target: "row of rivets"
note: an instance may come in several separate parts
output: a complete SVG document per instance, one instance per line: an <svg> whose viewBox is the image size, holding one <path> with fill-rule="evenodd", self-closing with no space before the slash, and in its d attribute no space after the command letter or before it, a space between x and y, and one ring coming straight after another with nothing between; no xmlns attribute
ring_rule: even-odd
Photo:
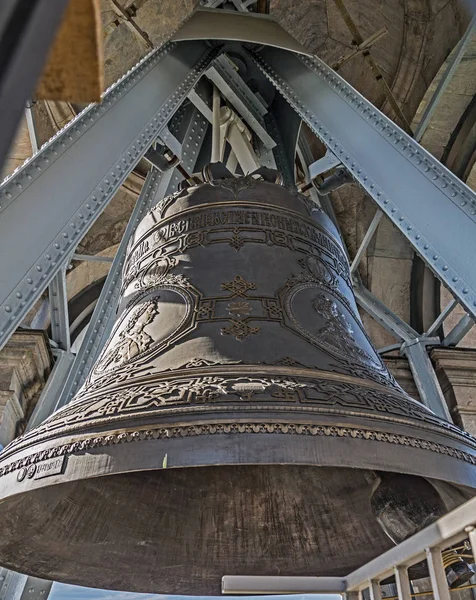
<svg viewBox="0 0 476 600"><path fill-rule="evenodd" d="M66 248L72 245L73 241L78 240L83 230L87 229L92 223L92 218L87 220L83 219L78 228L74 222L69 223L72 229L76 230L74 236L70 240L68 232L64 231L62 234L64 238L63 243L63 250L57 241L52 246L57 250L59 250L58 254L63 255ZM153 137L157 135L159 127L163 126L165 120L165 116L169 116L174 106L170 98L159 113L163 115L159 122L157 115L154 118L154 123L156 123L152 131L146 127L144 133L148 133L147 140L150 141ZM126 151L129 157L129 163L133 163L139 156L139 151L132 145L133 153ZM190 82L196 80L199 70L196 66L184 81ZM112 198L112 192L120 186L121 182L116 178L115 185L109 187L107 196ZM106 193L100 186L99 191L101 195L99 199L99 203L105 202ZM29 290L28 297L32 297L39 289L35 286ZM53 260L47 268L48 274L56 266L57 262ZM208 55L196 64L201 66L209 62ZM67 129L90 107L88 107L66 126ZM5 306L5 311L8 313L12 312L12 308L9 304ZM20 310L16 310L14 315L11 316L9 320L14 321ZM33 285L33 279L28 276L26 280L29 285ZM94 195L90 197L93 202L98 202L98 198ZM39 272L44 269L40 264L35 267ZM146 142L139 144L141 149L145 149ZM40 278L42 280L46 279L47 275L45 272ZM23 308L27 302L22 302L19 308ZM97 110L98 106L91 106L91 110ZM23 296L22 292L16 291L17 299L19 294ZM90 204L86 202L86 208L90 210ZM0 331L0 335L4 335L4 331ZM165 51L160 54L165 56ZM59 132L53 137L58 137ZM120 171L124 173L124 171L118 167ZM91 210L88 215L92 216ZM109 181L105 180L107 186ZM183 89L183 83L180 87ZM122 158L123 162L126 159Z"/></svg>
<svg viewBox="0 0 476 600"><path fill-rule="evenodd" d="M328 145L331 140L330 135L318 121L309 109L305 107L301 100L295 95L293 90L267 65L260 59L257 59L258 65L261 69L283 94L287 100L295 109L300 115L314 130L317 135ZM382 198L382 194L380 191L375 194L375 183L368 184L368 176L357 175L356 179L358 179L362 186L373 196L379 198L380 203L383 199L383 204L387 206L386 210L390 209L390 214L395 214L397 211L396 207L389 205L389 198ZM399 220L402 226L399 228L408 232L412 231L413 227L410 223L406 223L404 217L400 215ZM354 171L356 165L355 161L350 163L350 157L347 155L343 161L350 170ZM435 270L449 271L449 266L445 264L441 265L434 265ZM421 244L421 234L416 231L413 235L416 241L416 247ZM416 150L415 154L418 164L422 163L420 150ZM432 256L433 263L439 261L440 258L435 252ZM400 138L396 141L405 142L402 132L398 131ZM430 248L429 244L424 244L424 251L429 254ZM455 274L452 279L452 283L456 283L460 280ZM467 296L469 289L465 287L460 291ZM392 127L394 124L387 124L386 127ZM472 304L476 307L476 299ZM307 59L301 59L304 63ZM428 157L425 162L429 162ZM411 237L408 233L406 237Z"/></svg>

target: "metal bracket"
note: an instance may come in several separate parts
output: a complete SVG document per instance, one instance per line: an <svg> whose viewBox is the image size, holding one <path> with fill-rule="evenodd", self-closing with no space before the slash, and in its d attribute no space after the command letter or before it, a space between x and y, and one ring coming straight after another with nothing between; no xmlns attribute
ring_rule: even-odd
<svg viewBox="0 0 476 600"><path fill-rule="evenodd" d="M311 180L313 180L320 175L342 164L340 159L331 151L327 148L326 154L321 158L315 161L309 165L309 176Z"/></svg>

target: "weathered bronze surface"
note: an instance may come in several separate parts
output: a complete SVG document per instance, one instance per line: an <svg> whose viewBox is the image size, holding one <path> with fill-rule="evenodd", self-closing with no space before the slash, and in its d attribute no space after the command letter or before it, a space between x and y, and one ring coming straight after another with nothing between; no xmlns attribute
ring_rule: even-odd
<svg viewBox="0 0 476 600"><path fill-rule="evenodd" d="M326 215L307 200L281 186L247 177L202 184L165 199L140 223L125 263L121 304L115 329L92 374L76 399L34 430L11 444L0 457L0 564L38 576L90 586L166 593L219 594L223 574L343 575L391 546L372 511L387 520L378 503L387 492L375 492L382 471L425 477L440 495L427 503L436 514L442 505L449 509L465 500L476 485L476 442L407 396L394 381L363 330L352 293L348 262L337 231ZM391 494L413 509L411 497Z"/></svg>

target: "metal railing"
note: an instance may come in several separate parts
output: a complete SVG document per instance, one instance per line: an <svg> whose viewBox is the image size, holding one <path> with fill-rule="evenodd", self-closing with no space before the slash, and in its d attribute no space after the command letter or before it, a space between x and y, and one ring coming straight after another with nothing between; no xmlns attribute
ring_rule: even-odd
<svg viewBox="0 0 476 600"><path fill-rule="evenodd" d="M408 571L410 567L426 560L431 584L428 594L433 594L435 600L450 600L450 593L446 579L445 566L442 552L464 540L469 540L474 555L476 547L476 498L473 498L413 536L344 577L240 576L223 576L222 581L222 593L228 595L271 594L310 594L343 594L347 600L357 600L368 589L371 600L382 600L381 583L394 576L397 588L398 600L411 600L412 595Z"/></svg>

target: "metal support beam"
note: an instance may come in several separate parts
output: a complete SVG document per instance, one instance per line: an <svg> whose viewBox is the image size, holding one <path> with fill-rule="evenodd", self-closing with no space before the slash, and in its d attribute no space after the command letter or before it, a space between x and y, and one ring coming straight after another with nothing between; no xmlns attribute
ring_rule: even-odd
<svg viewBox="0 0 476 600"><path fill-rule="evenodd" d="M117 0L110 0L113 9L116 13L123 21L127 27L131 30L133 34L137 36L146 47L150 49L153 48L153 44L150 39L147 33L139 27L132 17L128 10L121 5Z"/></svg>
<svg viewBox="0 0 476 600"><path fill-rule="evenodd" d="M385 26L370 36L361 43L357 45L357 47L337 60L333 65L332 63L332 68L336 71L341 67L347 62L356 56L370 49L374 44L388 33L388 28Z"/></svg>
<svg viewBox="0 0 476 600"><path fill-rule="evenodd" d="M60 268L68 261L68 256L98 216L181 103L202 73L207 69L216 52L203 42L187 42L179 44L169 44L150 54L106 93L101 104L89 106L0 187L0 255L10 258L0 264L0 348L4 344Z"/></svg>
<svg viewBox="0 0 476 600"><path fill-rule="evenodd" d="M357 281L354 285L354 293L358 304L373 318L397 339L403 342L410 342L418 337L418 333L387 307L365 287Z"/></svg>
<svg viewBox="0 0 476 600"><path fill-rule="evenodd" d="M437 548L428 548L426 551L426 555L434 600L450 600L450 595L447 582L440 548L436 547Z"/></svg>
<svg viewBox="0 0 476 600"><path fill-rule="evenodd" d="M405 343L402 347L402 353L407 357L412 374L422 402L438 416L448 421L452 422L451 416L433 366L428 355L426 347L429 341L417 338L409 343ZM436 337L435 342L440 342Z"/></svg>
<svg viewBox="0 0 476 600"><path fill-rule="evenodd" d="M26 432L37 426L50 416L56 410L61 393L75 358L74 353L63 351L59 351L56 361L45 386L42 391L35 408L28 422Z"/></svg>
<svg viewBox="0 0 476 600"><path fill-rule="evenodd" d="M150 209L166 196L176 191L179 183L183 178L179 171L171 168L161 174L156 168L149 173L118 248L98 301L96 305L81 347L78 352L57 405L58 408L69 402L79 389L86 379L113 328L115 311L120 297L121 279L129 241L138 224ZM191 114L180 150L183 168L189 173L193 172L207 129L206 119L195 108Z"/></svg>
<svg viewBox="0 0 476 600"><path fill-rule="evenodd" d="M287 154L283 148L282 135L277 123L277 119L270 111L265 117L265 121L266 127L270 134L277 144L272 150L275 162L277 168L283 176L285 185L294 189L296 188L295 181L294 164L291 165Z"/></svg>
<svg viewBox="0 0 476 600"><path fill-rule="evenodd" d="M38 151L38 146L37 137L32 108L33 106L32 102L29 99L26 104L25 111L25 116L27 124L28 131L33 155Z"/></svg>
<svg viewBox="0 0 476 600"><path fill-rule="evenodd" d="M213 90L213 99L212 122L212 138L211 161L213 163L219 162L221 158L221 97L218 88L214 85Z"/></svg>
<svg viewBox="0 0 476 600"><path fill-rule="evenodd" d="M225 55L220 55L208 70L206 75L220 91L222 95L226 98L239 114L262 141L266 149L271 149L275 147L276 143L269 134L264 126L263 119L264 115L268 112L266 107L250 89L238 74L236 69L230 59Z"/></svg>
<svg viewBox="0 0 476 600"><path fill-rule="evenodd" d="M194 172L195 166L207 132L208 124L205 118L195 107L190 116L190 120L181 145L181 152L182 156L181 165L186 172L191 174ZM169 184L157 194L159 200L159 194L166 196L177 191L178 186L184 177L177 168L174 172Z"/></svg>
<svg viewBox="0 0 476 600"><path fill-rule="evenodd" d="M66 266L62 266L51 282L49 288L49 297L51 324L51 338L58 346L61 350L69 351L71 343L70 338L69 324L68 305L66 275Z"/></svg>
<svg viewBox="0 0 476 600"><path fill-rule="evenodd" d="M370 582L369 580L369 588L370 600L382 600L382 595L379 582L375 580L371 580Z"/></svg>
<svg viewBox="0 0 476 600"><path fill-rule="evenodd" d="M458 304L458 302L456 299L452 299L441 312L440 314L430 326L423 336L428 337L432 335L438 330L445 320Z"/></svg>
<svg viewBox="0 0 476 600"><path fill-rule="evenodd" d="M341 160L331 151L327 148L326 154L321 158L313 162L309 166L309 175L311 180L315 179L315 178L340 165L341 165Z"/></svg>
<svg viewBox="0 0 476 600"><path fill-rule="evenodd" d="M461 319L455 326L446 336L442 341L442 345L447 347L452 346L456 346L466 335L471 330L474 325L474 319L470 315L466 314Z"/></svg>
<svg viewBox="0 0 476 600"><path fill-rule="evenodd" d="M267 576L226 575L222 577L222 594L227 595L290 594L339 594L345 591L345 582L343 578L333 577Z"/></svg>
<svg viewBox="0 0 476 600"><path fill-rule="evenodd" d="M375 214L370 224L359 248L358 249L350 268L351 274L355 272L361 260L363 255L366 250L376 231L383 215L383 213L378 209Z"/></svg>
<svg viewBox="0 0 476 600"><path fill-rule="evenodd" d="M411 600L411 590L407 567L403 566L398 566L394 568L395 578L397 588L398 600Z"/></svg>
<svg viewBox="0 0 476 600"><path fill-rule="evenodd" d="M137 226L146 213L158 199L157 193L164 174L154 169L149 172L139 197L134 208L105 282L99 299L96 305L81 347L76 356L67 378L60 398L57 398L56 409L68 403L84 382L111 331L113 323L113 317L119 300L121 276L129 241ZM166 179L168 183L172 171L168 171ZM50 403L49 396L46 403Z"/></svg>
<svg viewBox="0 0 476 600"><path fill-rule="evenodd" d="M0 171L9 148L14 136L28 98L31 98L38 79L41 74L57 30L69 0L1 0L0 5L0 55L2 59L2 66L0 74Z"/></svg>
<svg viewBox="0 0 476 600"><path fill-rule="evenodd" d="M461 61L474 34L476 23L476 15L471 21L464 35L458 44L454 52L450 57L446 69L437 85L436 89L429 102L414 133L414 139L420 142L430 122L437 107L441 97L447 88Z"/></svg>
<svg viewBox="0 0 476 600"><path fill-rule="evenodd" d="M400 121L405 130L410 134L412 133L410 126L391 89L386 80L382 71L371 55L370 49L367 49L363 55L378 84L381 88L387 100L391 106L396 116ZM345 5L344 0L334 0L353 38L353 42L359 46L364 44L364 40L357 26L351 16Z"/></svg>
<svg viewBox="0 0 476 600"><path fill-rule="evenodd" d="M102 262L109 263L113 261L112 257L103 256L99 255L87 255L74 253L72 257L73 260L82 261Z"/></svg>
<svg viewBox="0 0 476 600"><path fill-rule="evenodd" d="M298 139L297 154L304 172L305 182L309 184L311 181L310 166L317 161L313 160L312 153L310 149L309 144L302 130L301 129ZM313 185L309 190L309 196L317 205L323 207L321 203L321 198ZM329 202L329 200L324 196L325 201Z"/></svg>
<svg viewBox="0 0 476 600"><path fill-rule="evenodd" d="M375 201L380 208L407 238L416 251L472 315L476 317L476 274L473 258L476 254L476 194L438 161L320 60L302 57L274 48L266 48L253 55L258 65L314 132L341 160L344 165Z"/></svg>

